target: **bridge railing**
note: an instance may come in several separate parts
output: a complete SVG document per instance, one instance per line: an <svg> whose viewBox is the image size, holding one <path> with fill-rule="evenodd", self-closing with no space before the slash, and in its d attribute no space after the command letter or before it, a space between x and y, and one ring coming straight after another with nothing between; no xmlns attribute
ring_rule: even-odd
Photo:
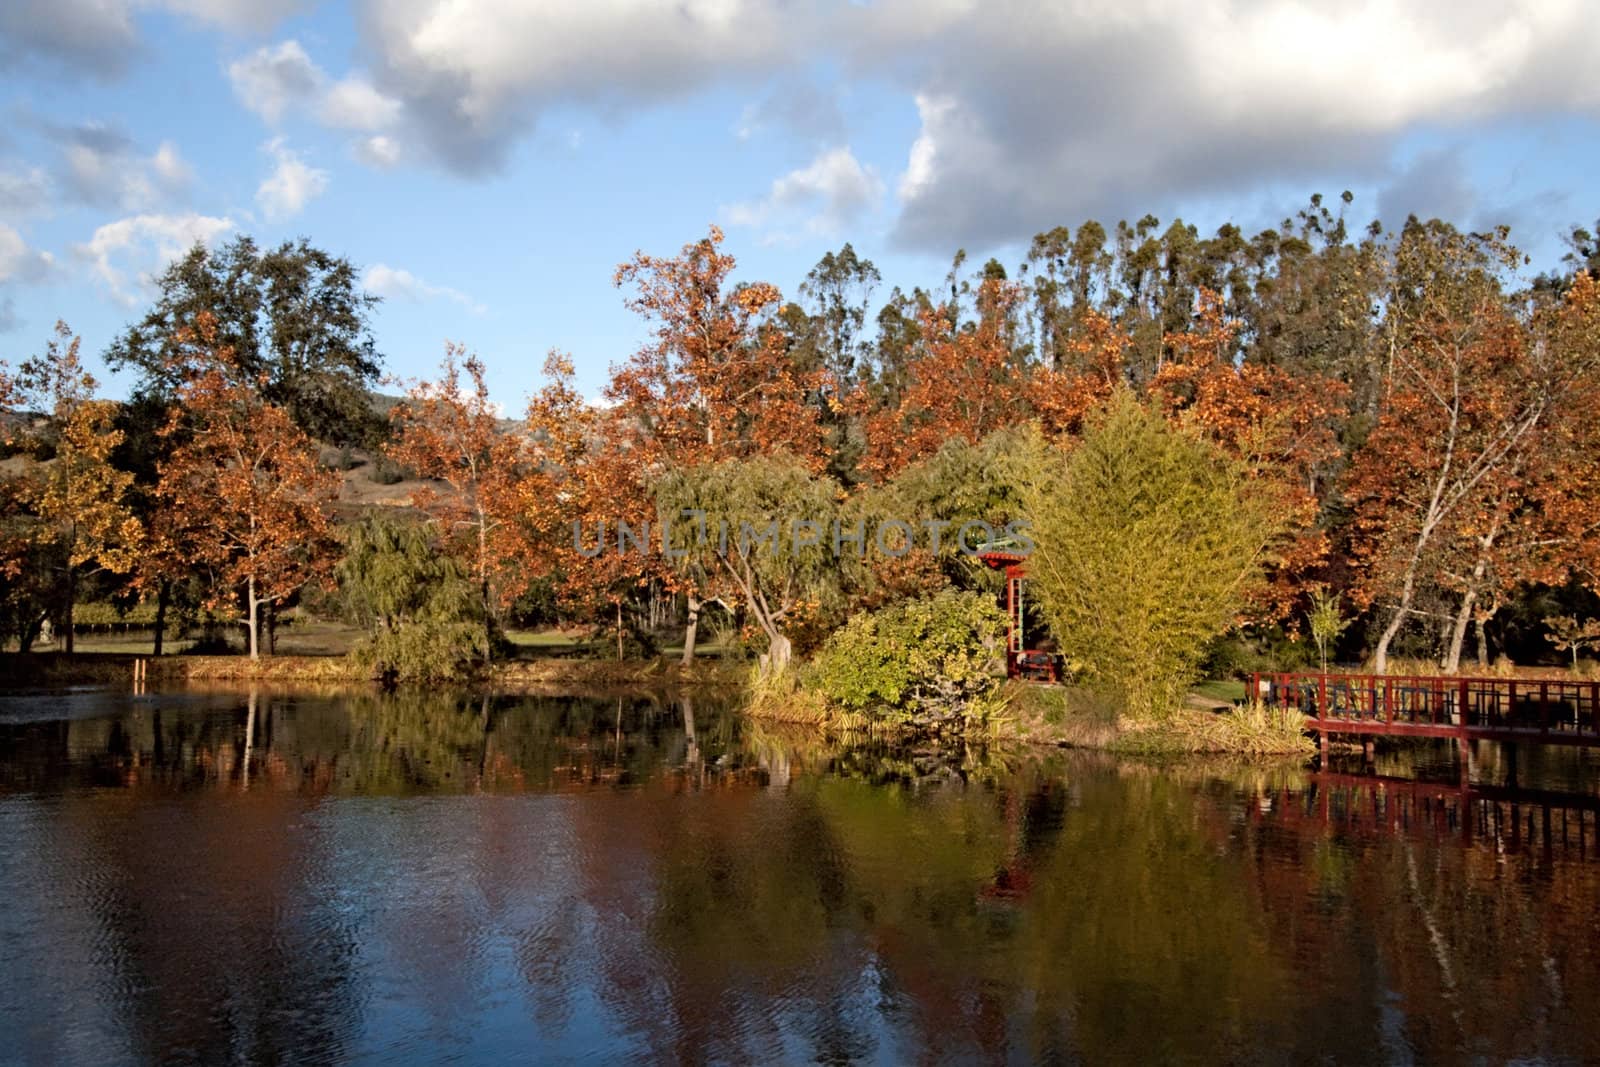
<svg viewBox="0 0 1600 1067"><path fill-rule="evenodd" d="M1600 734L1600 681L1508 679L1434 676L1280 672L1254 674L1252 690L1257 699L1274 706L1295 708L1313 719L1351 724L1377 724L1441 728L1509 730L1590 736Z"/></svg>

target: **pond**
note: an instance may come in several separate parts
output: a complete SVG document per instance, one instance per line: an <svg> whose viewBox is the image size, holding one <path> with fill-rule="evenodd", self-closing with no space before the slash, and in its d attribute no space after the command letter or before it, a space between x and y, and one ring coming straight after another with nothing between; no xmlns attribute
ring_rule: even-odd
<svg viewBox="0 0 1600 1067"><path fill-rule="evenodd" d="M1524 753L1513 792L1498 753L1482 752L1471 792L1462 792L1449 747L1380 757L1377 785L1359 760L1323 773L1299 767L1156 766L1059 751L838 745L749 723L709 697L353 696L187 691L139 696L90 689L0 694L0 1061L32 1063L194 1062L975 1062L1600 1060L1600 803L1593 755Z"/></svg>

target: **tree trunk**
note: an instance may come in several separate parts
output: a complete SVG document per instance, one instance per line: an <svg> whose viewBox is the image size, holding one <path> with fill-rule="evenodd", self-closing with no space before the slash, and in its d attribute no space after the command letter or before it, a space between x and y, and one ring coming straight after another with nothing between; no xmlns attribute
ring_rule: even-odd
<svg viewBox="0 0 1600 1067"><path fill-rule="evenodd" d="M681 660L681 665L687 667L692 664L695 655L698 625L701 608L701 602L697 597L690 595L687 599L687 619L684 638L684 648Z"/></svg>
<svg viewBox="0 0 1600 1067"><path fill-rule="evenodd" d="M247 622L249 659L254 660L259 660L259 601L257 597L255 576L251 575L247 582L247 602L248 618Z"/></svg>
<svg viewBox="0 0 1600 1067"><path fill-rule="evenodd" d="M619 663L624 659L623 610L621 599L616 602L617 649Z"/></svg>
<svg viewBox="0 0 1600 1067"><path fill-rule="evenodd" d="M1446 656L1443 665L1446 673L1452 674L1458 673L1461 655L1467 630L1473 616L1473 609L1476 603L1477 591L1469 590L1464 595L1452 628Z"/></svg>
<svg viewBox="0 0 1600 1067"><path fill-rule="evenodd" d="M1409 611L1410 593L1408 588L1399 608L1395 612L1380 638L1374 654L1374 672L1381 675L1386 673L1388 664L1388 652L1392 642L1400 630Z"/></svg>
<svg viewBox="0 0 1600 1067"><path fill-rule="evenodd" d="M767 676L775 677L784 673L788 668L792 655L792 645L789 639L781 633L769 634L769 651L762 659Z"/></svg>
<svg viewBox="0 0 1600 1067"><path fill-rule="evenodd" d="M491 589L488 568L487 537L487 516L480 502L477 508L478 571L483 611L485 615L484 622L485 649L484 654L486 664L493 661L493 615L491 605Z"/></svg>
<svg viewBox="0 0 1600 1067"><path fill-rule="evenodd" d="M76 568L69 563L66 570L64 617L63 628L63 643L64 651L70 654L75 651L74 638L74 606L76 591Z"/></svg>
<svg viewBox="0 0 1600 1067"><path fill-rule="evenodd" d="M163 645L167 611L170 594L170 581L162 580L158 585L158 589L153 646L153 656L160 657L163 653Z"/></svg>

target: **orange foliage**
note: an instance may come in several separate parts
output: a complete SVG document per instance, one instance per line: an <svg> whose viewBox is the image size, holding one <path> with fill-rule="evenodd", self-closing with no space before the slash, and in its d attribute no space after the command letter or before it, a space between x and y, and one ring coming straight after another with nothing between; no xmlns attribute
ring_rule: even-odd
<svg viewBox="0 0 1600 1067"><path fill-rule="evenodd" d="M980 287L979 304L984 312L972 328L957 328L947 308L929 308L922 311L919 350L907 363L907 385L897 408L873 411L866 391L858 391L852 404L862 416L867 445L860 467L867 473L882 480L933 454L945 442L957 436L975 444L995 431L1021 421L1027 415L1025 380L1013 360L1008 315L1023 297L1019 287L991 279Z"/></svg>
<svg viewBox="0 0 1600 1067"><path fill-rule="evenodd" d="M1082 433L1084 417L1092 410L1109 400L1115 389L1126 377L1125 361L1133 338L1100 312L1089 311L1080 329L1073 331L1063 350L1075 358L1061 360L1061 366L1075 369L1041 369L1027 382L1027 398L1047 439L1056 441Z"/></svg>
<svg viewBox="0 0 1600 1067"><path fill-rule="evenodd" d="M327 577L334 556L329 511L338 489L338 477L318 467L315 444L296 426L286 411L261 400L257 384L240 374L230 349L216 347L216 323L209 315L200 315L189 335L209 357L193 363L162 434L176 443L168 459L161 465L156 493L165 508L181 525L164 533L179 543L191 566L209 567L220 579L211 603L215 606L244 593L252 659L258 655L260 611L309 582Z"/></svg>
<svg viewBox="0 0 1600 1067"><path fill-rule="evenodd" d="M526 574L519 564L535 558L522 541L520 505L530 488L524 485L523 443L520 436L502 427L499 412L489 398L482 362L460 345L448 345L438 381L417 383L391 413L393 439L388 451L392 459L414 469L420 477L438 484L420 491L412 502L434 520L453 552L465 562L478 585L486 613L493 618L524 589Z"/></svg>
<svg viewBox="0 0 1600 1067"><path fill-rule="evenodd" d="M642 462L683 468L783 450L821 470L825 463L825 429L804 398L823 387L825 372L798 373L790 362L781 332L764 328L764 320L781 306L781 294L773 285L755 282L724 291L737 261L719 250L724 234L713 226L707 238L685 246L678 257L664 258L638 253L616 271L615 284L635 288L626 305L655 326L655 339L614 371L606 392L620 416L635 423Z"/></svg>
<svg viewBox="0 0 1600 1067"><path fill-rule="evenodd" d="M1232 356L1237 325L1227 320L1218 294L1202 290L1195 323L1187 333L1167 335L1165 342L1173 354L1150 382L1150 395L1171 418L1193 421L1226 452L1242 462L1277 495L1291 536L1269 570L1269 581L1250 608L1252 615L1267 622L1288 618L1328 557L1330 545L1325 532L1318 525L1320 483L1342 454L1335 426L1349 390L1338 381L1310 374L1291 375L1279 369L1245 362L1235 365Z"/></svg>

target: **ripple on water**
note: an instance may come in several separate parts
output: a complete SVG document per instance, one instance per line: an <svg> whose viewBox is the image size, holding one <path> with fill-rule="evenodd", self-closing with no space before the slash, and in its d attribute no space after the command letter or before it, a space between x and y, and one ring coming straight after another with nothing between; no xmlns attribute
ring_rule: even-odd
<svg viewBox="0 0 1600 1067"><path fill-rule="evenodd" d="M1238 772L1127 764L1079 754L897 752L755 737L712 701L696 702L694 745L672 700L257 697L253 716L239 695L135 703L103 694L0 698L0 1027L24 1062L392 1061L1027 1061L1514 1059L1600 1061L1600 1041L1577 1006L1600 1000L1600 833L1593 810L1546 836L1538 810L1476 807L1469 836L1448 788L1419 800L1395 786L1329 785L1299 769ZM1590 755L1537 754L1519 760L1522 781L1593 796L1600 776ZM1380 753L1379 774L1451 784L1454 752ZM1505 783L1505 756L1485 747L1476 770L1481 782Z"/></svg>

